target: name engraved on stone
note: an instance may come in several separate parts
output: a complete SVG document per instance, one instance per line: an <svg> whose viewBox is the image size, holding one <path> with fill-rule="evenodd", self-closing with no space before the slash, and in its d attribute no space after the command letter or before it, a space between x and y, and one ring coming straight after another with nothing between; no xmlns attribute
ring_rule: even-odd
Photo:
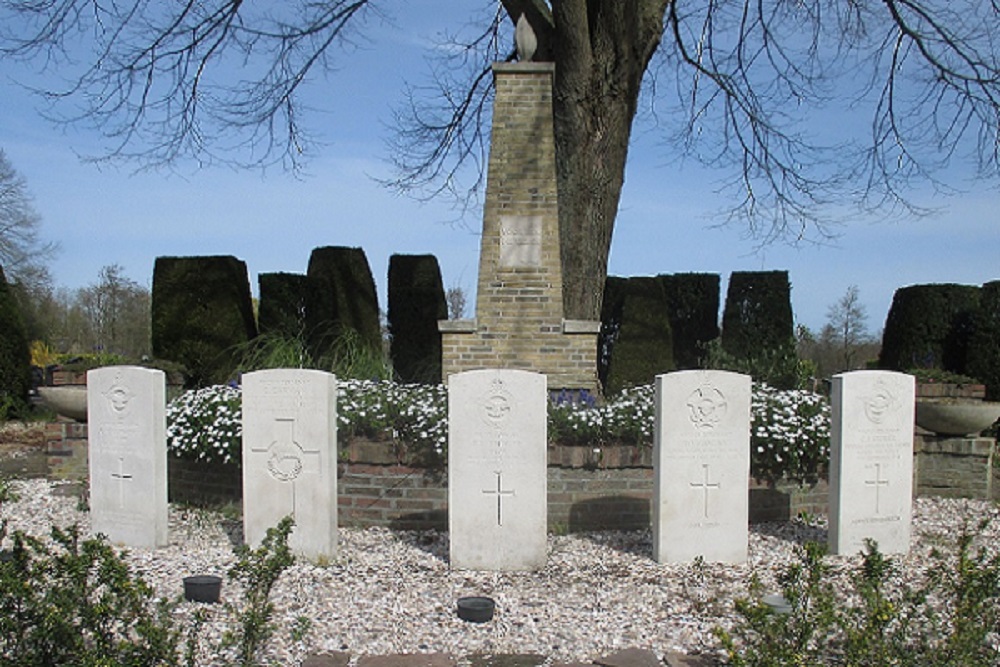
<svg viewBox="0 0 1000 667"><path fill-rule="evenodd" d="M863 549L866 540L876 540L882 553L907 553L911 531L910 520L912 509L914 380L912 376L888 371L852 371L832 377L831 403L830 498L828 520L828 541L831 554L848 554Z"/></svg>
<svg viewBox="0 0 1000 667"><path fill-rule="evenodd" d="M658 562L685 562L700 557L707 561L744 562L747 555L748 533L749 425L751 380L749 376L723 371L703 371L677 371L657 376L655 387L655 430L653 460L654 470L652 509L653 557Z"/></svg>
<svg viewBox="0 0 1000 667"><path fill-rule="evenodd" d="M108 366L89 371L87 375L89 431L88 462L90 473L91 528L114 542L134 547L154 548L168 544L167 465L165 434L165 379L162 371L126 366Z"/></svg>
<svg viewBox="0 0 1000 667"><path fill-rule="evenodd" d="M448 490L449 552L451 566L456 569L511 570L535 569L544 565L546 550L546 381L543 375L517 370L483 369L454 374L448 379Z"/></svg>
<svg viewBox="0 0 1000 667"><path fill-rule="evenodd" d="M541 216L500 216L499 223L499 268L515 269L520 268L537 268L541 266L542 227L544 222Z"/></svg>

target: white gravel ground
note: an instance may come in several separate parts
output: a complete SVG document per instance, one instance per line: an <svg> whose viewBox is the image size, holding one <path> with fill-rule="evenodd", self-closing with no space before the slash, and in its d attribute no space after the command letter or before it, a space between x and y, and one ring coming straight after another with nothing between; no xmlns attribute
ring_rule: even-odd
<svg viewBox="0 0 1000 667"><path fill-rule="evenodd" d="M539 653L561 661L590 660L599 655L629 647L649 649L661 656L669 651L700 653L718 651L711 628L733 622L733 599L746 595L751 575L757 575L768 589L776 591L775 576L795 558L795 547L807 540L826 541L825 518L819 516L812 526L797 522L754 525L751 530L749 562L743 565L659 565L652 560L650 534L646 531L550 536L548 564L541 572L493 574L450 570L446 532L393 532L382 529L341 529L339 554L329 563L298 563L285 573L274 592L279 628L268 651L275 664L294 665L312 652L343 651L356 655L425 652L445 652L457 656L486 652ZM129 550L126 558L164 597L181 597L183 576L196 573L224 575L233 562L231 534L238 536L238 524L206 511L170 507L170 546L155 551ZM900 560L902 578L915 580L937 561L929 557L932 548L953 547L963 524L988 516L994 521L979 539L990 549L1000 549L1000 508L986 501L921 498L914 502L912 553ZM88 515L78 509L77 499L53 493L58 486L42 480L13 482L20 499L3 507L0 514L10 520L10 528L45 536L50 526L77 523L89 531ZM489 595L497 600L497 617L482 625L461 622L455 615L455 599L467 595ZM188 617L196 607L208 610L208 642L220 637L227 620L226 606L182 603L177 614ZM859 557L830 557L834 577L844 577ZM237 603L240 595L237 584L226 581L222 598Z"/></svg>

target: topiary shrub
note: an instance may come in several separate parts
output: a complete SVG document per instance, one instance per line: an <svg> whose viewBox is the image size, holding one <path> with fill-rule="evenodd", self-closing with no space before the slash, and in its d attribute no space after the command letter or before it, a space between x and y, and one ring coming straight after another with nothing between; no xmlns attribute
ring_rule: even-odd
<svg viewBox="0 0 1000 667"><path fill-rule="evenodd" d="M201 257L158 257L154 266L152 297L152 346L154 356L182 364L188 371L188 387L222 384L233 378L238 362L239 352L256 334L246 263L230 255Z"/></svg>
<svg viewBox="0 0 1000 667"><path fill-rule="evenodd" d="M662 281L658 278L646 277L621 278L609 277L606 282L602 312L602 325L599 340L599 377L606 395L613 395L630 386L650 384L656 375L674 370L673 347L670 324Z"/></svg>
<svg viewBox="0 0 1000 667"><path fill-rule="evenodd" d="M973 315L973 329L968 346L967 373L986 384L986 400L1000 400L1000 280L982 284L980 295L979 306Z"/></svg>
<svg viewBox="0 0 1000 667"><path fill-rule="evenodd" d="M391 337L390 352L396 377L403 383L439 383L442 376L442 356L441 339L437 322L448 318L447 307L441 274L437 259L432 255L392 255L389 260L388 279L388 324Z"/></svg>
<svg viewBox="0 0 1000 667"><path fill-rule="evenodd" d="M306 326L311 352L316 359L333 356L336 341L348 336L371 354L380 353L382 344L379 322L379 312L375 285L365 253L361 248L335 247L323 247L312 250L307 271Z"/></svg>
<svg viewBox="0 0 1000 667"><path fill-rule="evenodd" d="M664 290L673 343L673 356L677 369L694 369L703 367L704 349L708 343L719 336L720 275L700 272L659 276Z"/></svg>
<svg viewBox="0 0 1000 667"><path fill-rule="evenodd" d="M2 267L0 267L0 421L20 412L26 407L31 383L31 357L29 343L18 303L12 290L6 281Z"/></svg>
<svg viewBox="0 0 1000 667"><path fill-rule="evenodd" d="M966 373L969 342L973 326L972 321L980 300L980 287L952 284L924 284L904 287L896 290L886 321L879 358L879 368L902 371L914 368L932 368L962 374Z"/></svg>
<svg viewBox="0 0 1000 667"><path fill-rule="evenodd" d="M791 289L787 271L770 271L766 272L733 272L730 278L723 315L721 341L723 351L737 359L752 359L788 348L794 349L794 326L790 295Z"/></svg>
<svg viewBox="0 0 1000 667"><path fill-rule="evenodd" d="M301 274L283 273L262 273L258 275L259 295L258 320L258 330L261 335L275 335L290 338L297 338L304 334L306 326L307 277Z"/></svg>

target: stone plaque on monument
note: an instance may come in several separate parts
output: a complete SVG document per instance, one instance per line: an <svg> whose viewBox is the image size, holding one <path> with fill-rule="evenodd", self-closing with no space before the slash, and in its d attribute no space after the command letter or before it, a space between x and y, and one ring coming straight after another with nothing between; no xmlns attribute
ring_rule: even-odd
<svg viewBox="0 0 1000 667"><path fill-rule="evenodd" d="M168 544L167 471L165 404L165 374L158 370L127 366L115 366L90 370L87 375L88 425L88 450L91 524L94 533L103 534L113 543L142 548L155 548Z"/></svg>
<svg viewBox="0 0 1000 667"><path fill-rule="evenodd" d="M853 554L863 551L865 539L874 539L882 553L908 553L911 533L915 381L912 375L883 371L855 371L834 376L832 386L829 534L829 550L835 554Z"/></svg>
<svg viewBox="0 0 1000 667"><path fill-rule="evenodd" d="M448 495L451 567L458 569L503 571L539 569L545 565L547 537L547 399L545 375L519 370L477 370L455 374L448 378L449 409Z"/></svg>
<svg viewBox="0 0 1000 667"><path fill-rule="evenodd" d="M543 220L542 216L523 216L501 215L499 219L500 224L499 233L500 252L499 257L499 265L501 269L536 268L542 265L542 240Z"/></svg>
<svg viewBox="0 0 1000 667"><path fill-rule="evenodd" d="M654 560L663 563L688 562L700 556L707 561L739 563L746 561L748 544L748 505L751 380L749 376L729 372L700 370L670 373L656 377L656 412L654 450L653 544Z"/></svg>
<svg viewBox="0 0 1000 667"><path fill-rule="evenodd" d="M336 377L318 370L280 369L254 372L244 375L242 381L244 533L247 544L259 544L268 530L289 514L296 522L289 540L292 551L311 559L334 556L338 539L336 454L337 440Z"/></svg>

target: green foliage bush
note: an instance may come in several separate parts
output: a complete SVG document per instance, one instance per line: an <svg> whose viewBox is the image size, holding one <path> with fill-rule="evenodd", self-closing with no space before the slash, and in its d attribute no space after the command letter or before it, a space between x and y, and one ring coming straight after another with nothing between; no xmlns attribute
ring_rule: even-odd
<svg viewBox="0 0 1000 667"><path fill-rule="evenodd" d="M441 338L438 328L438 320L447 319L448 314L444 288L437 259L432 255L392 255L389 260L388 279L388 325L391 338L390 353L396 378L403 383L439 383L442 376L442 357Z"/></svg>
<svg viewBox="0 0 1000 667"><path fill-rule="evenodd" d="M0 662L13 666L33 666L176 665L179 633L170 617L171 605L157 600L152 588L126 565L111 546L99 538L82 539L78 527L52 529L50 542L16 531L11 537L10 559L0 562ZM0 532L7 538L5 526Z"/></svg>
<svg viewBox="0 0 1000 667"><path fill-rule="evenodd" d="M274 527L268 529L259 547L252 549L246 545L240 545L236 550L237 561L228 572L230 578L241 583L244 588L244 599L240 607L230 609L235 612L237 628L225 635L223 644L237 648L237 664L241 667L253 667L259 663L257 658L274 632L274 606L271 600L272 590L283 572L295 562L288 544L288 539L294 527L292 517L285 517Z"/></svg>
<svg viewBox="0 0 1000 667"><path fill-rule="evenodd" d="M257 336L253 312L246 263L229 256L206 257L158 257L154 266L152 297L152 346L154 356L181 364L188 370L188 386L204 386L224 383L233 377L237 364L237 348Z"/></svg>
<svg viewBox="0 0 1000 667"><path fill-rule="evenodd" d="M750 376L755 380L783 390L788 390L804 388L812 373L811 362L799 360L794 349L784 346L771 350L765 350L750 358L737 357L725 351L717 338L704 348L703 364L707 369L726 370L745 374Z"/></svg>
<svg viewBox="0 0 1000 667"><path fill-rule="evenodd" d="M288 273L262 273L258 276L259 294L258 321L258 330L261 335L276 335L286 337L300 337L306 329L306 320L305 313L307 297L307 279L305 275Z"/></svg>
<svg viewBox="0 0 1000 667"><path fill-rule="evenodd" d="M790 297L791 289L787 271L771 271L767 272L732 272L729 282L722 322L721 345L724 352L734 359L753 364L755 360L765 357L781 358L795 355L794 323Z"/></svg>
<svg viewBox="0 0 1000 667"><path fill-rule="evenodd" d="M306 331L312 356L316 359L327 358L337 341L353 332L357 345L373 352L381 350L382 345L377 297L374 280L364 251L360 248L336 247L322 247L312 250L307 270Z"/></svg>
<svg viewBox="0 0 1000 667"><path fill-rule="evenodd" d="M848 591L834 586L822 546L810 543L801 548L801 561L789 567L779 579L783 596L791 609L788 613L778 613L762 602L760 584L753 584L750 597L736 601L740 620L732 631L715 630L733 667L757 667L842 665L880 667L996 667L998 654L990 644L1000 630L1000 555L972 545L976 534L987 526L985 520L974 527L965 526L952 555L935 550L926 581L913 587L899 582L899 564L881 554L874 542L868 542L860 565L852 574Z"/></svg>
<svg viewBox="0 0 1000 667"><path fill-rule="evenodd" d="M924 284L907 286L896 290L886 320L878 366L883 369L902 371L912 368L933 368L960 374L967 374L968 351L974 316L980 302L980 288L976 286L952 284Z"/></svg>
<svg viewBox="0 0 1000 667"><path fill-rule="evenodd" d="M979 305L973 316L973 331L969 340L967 369L968 374L977 378L986 384L986 400L1000 400L1000 280L982 284Z"/></svg>
<svg viewBox="0 0 1000 667"><path fill-rule="evenodd" d="M699 272L658 276L663 284L672 336L674 360L677 368L682 370L703 368L703 352L706 345L719 336L720 275Z"/></svg>
<svg viewBox="0 0 1000 667"><path fill-rule="evenodd" d="M607 277L602 309L602 323L599 344L599 378L606 396L612 396L628 387L649 384L656 375L674 370L673 344L666 300L662 280L650 277L635 277L629 278Z"/></svg>
<svg viewBox="0 0 1000 667"><path fill-rule="evenodd" d="M204 616L196 612L189 622L176 613L178 601L162 598L103 537L83 538L79 527L53 528L47 540L16 531L9 533L7 519L0 521L0 542L9 547L0 563L0 664L16 667L91 667L128 666L133 667L194 665L203 638L199 636ZM222 642L210 642L207 648L215 664L233 664L228 660L218 661L227 651L241 667L257 665L263 649L274 632L272 591L280 576L294 561L287 542L294 525L288 516L269 530L256 550L243 545L235 548L236 562L229 572L229 578L242 584L243 599L225 604L233 628L224 633ZM0 504L18 500L8 484L0 478Z"/></svg>
<svg viewBox="0 0 1000 667"><path fill-rule="evenodd" d="M6 281L2 267L0 267L0 421L19 414L26 408L28 396L31 385L31 360L29 343L17 299Z"/></svg>

